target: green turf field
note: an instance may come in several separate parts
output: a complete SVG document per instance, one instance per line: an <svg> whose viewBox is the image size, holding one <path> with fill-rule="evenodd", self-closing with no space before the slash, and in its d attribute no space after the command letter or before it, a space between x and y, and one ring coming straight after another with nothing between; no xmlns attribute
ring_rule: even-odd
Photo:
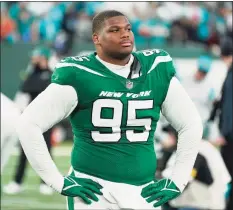
<svg viewBox="0 0 233 210"><path fill-rule="evenodd" d="M2 192L2 187L10 181L12 180L15 169L16 162L17 158L17 153L10 158L10 159L7 165L1 178L1 209L4 210L66 210L66 202L65 197L55 192L53 195L43 195L39 193L39 186L40 182L39 178L32 168L28 165L24 182L24 191L16 195L7 195ZM70 146L60 146L54 149L54 159L59 169L64 175L67 174L69 167L69 158L68 156L70 152Z"/></svg>

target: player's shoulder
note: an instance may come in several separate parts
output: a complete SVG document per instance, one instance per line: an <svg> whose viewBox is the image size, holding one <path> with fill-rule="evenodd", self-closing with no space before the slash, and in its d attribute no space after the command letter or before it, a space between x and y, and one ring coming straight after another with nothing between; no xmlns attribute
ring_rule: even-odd
<svg viewBox="0 0 233 210"><path fill-rule="evenodd" d="M147 50L142 50L134 52L134 54L139 56L146 57L153 55L154 57L161 56L168 56L169 54L169 53L162 49L145 49Z"/></svg>
<svg viewBox="0 0 233 210"><path fill-rule="evenodd" d="M94 61L93 55L91 54L88 55L74 56L63 58L55 67L55 69L69 67L67 68L71 67L69 68L74 68L74 67L78 69L79 68L81 67L79 66L87 66Z"/></svg>
<svg viewBox="0 0 233 210"><path fill-rule="evenodd" d="M54 72L58 72L64 74L73 74L84 67L87 67L93 63L93 57L90 53L89 55L81 56L76 56L66 57L61 60L57 63L55 67Z"/></svg>
<svg viewBox="0 0 233 210"><path fill-rule="evenodd" d="M143 50L135 52L133 52L133 55L137 57L142 63L146 63L147 65L151 65L155 62L159 63L160 62L166 62L172 61L172 59L168 52L162 49L150 49L146 50Z"/></svg>
<svg viewBox="0 0 233 210"><path fill-rule="evenodd" d="M63 84L68 81L71 83L72 81L75 82L75 80L78 76L87 74L85 73L88 72L93 72L93 68L96 64L96 60L93 58L95 57L93 53L86 55L68 57L64 58L59 62L56 64L53 75L52 76L52 82L56 83Z"/></svg>
<svg viewBox="0 0 233 210"><path fill-rule="evenodd" d="M147 71L151 72L153 68L154 69L158 69L166 70L169 65L173 65L172 59L168 52L162 49L147 49L149 50L144 50L135 52L132 54L136 57L137 57L141 64L142 64L146 67ZM159 68L160 67L162 68Z"/></svg>
<svg viewBox="0 0 233 210"><path fill-rule="evenodd" d="M79 69L78 67L78 63L74 58L76 57L66 57L61 60L55 65L55 68L52 75L51 82L63 85L69 85L76 77L76 73Z"/></svg>

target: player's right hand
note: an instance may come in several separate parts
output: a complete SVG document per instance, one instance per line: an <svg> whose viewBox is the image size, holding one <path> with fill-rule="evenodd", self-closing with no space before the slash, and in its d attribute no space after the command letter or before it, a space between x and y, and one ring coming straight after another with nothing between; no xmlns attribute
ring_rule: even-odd
<svg viewBox="0 0 233 210"><path fill-rule="evenodd" d="M104 188L99 184L90 179L83 178L79 178L72 175L71 175L64 177L64 185L61 194L66 196L75 197L80 197L86 204L90 204L93 202L90 200L97 201L99 200L96 194L102 195L102 191L101 193L100 189Z"/></svg>

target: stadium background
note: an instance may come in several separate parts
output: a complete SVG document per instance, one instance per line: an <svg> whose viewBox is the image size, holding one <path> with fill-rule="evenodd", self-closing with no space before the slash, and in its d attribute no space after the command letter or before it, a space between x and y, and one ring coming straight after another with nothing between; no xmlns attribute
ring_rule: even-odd
<svg viewBox="0 0 233 210"><path fill-rule="evenodd" d="M169 52L173 58L179 75L183 77L191 75L198 68L198 58L203 55L208 55L212 62L210 77L214 82L220 91L226 72L226 68L219 58L220 52L219 44L223 36L232 36L232 2L1 2L1 91L13 100L22 80L22 74L27 68L30 58L32 50L38 46L48 46L51 50L52 54L50 60L51 69L53 68L56 62L63 57L71 55L73 56L87 53L95 49L91 40L91 22L92 18L96 13L106 9L113 9L120 10L128 16L132 24L132 28L135 34L136 50L146 49L161 48ZM25 180L25 189L22 193L15 195L7 195L3 194L1 197L1 206L4 210L65 209L65 198L55 194L52 196L44 196L38 193L38 187L39 179L30 167ZM65 174L69 166L69 157L71 133L68 124L64 123L62 131L64 132L62 139L66 140L54 148L54 159L58 165L59 169ZM10 181L15 167L18 148L16 147L14 154L6 168L6 172L2 177L2 186Z"/></svg>

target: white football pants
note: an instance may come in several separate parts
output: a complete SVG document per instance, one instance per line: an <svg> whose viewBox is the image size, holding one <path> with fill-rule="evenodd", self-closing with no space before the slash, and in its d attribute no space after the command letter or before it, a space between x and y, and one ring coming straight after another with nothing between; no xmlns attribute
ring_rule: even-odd
<svg viewBox="0 0 233 210"><path fill-rule="evenodd" d="M99 199L99 202L92 201L92 204L88 205L83 202L82 199L77 197L73 198L67 198L67 206L68 210L79 210L83 209L92 210L118 210L122 209L135 210L161 210L160 206L157 208L153 207L153 203L147 203L145 199L140 195L143 187L150 183L140 186L136 186L127 184L111 182L92 176L82 173L75 171L74 170L75 176L82 178L89 178L103 186L102 192L103 194L102 196L96 194ZM70 169L69 175L71 173L73 169Z"/></svg>

